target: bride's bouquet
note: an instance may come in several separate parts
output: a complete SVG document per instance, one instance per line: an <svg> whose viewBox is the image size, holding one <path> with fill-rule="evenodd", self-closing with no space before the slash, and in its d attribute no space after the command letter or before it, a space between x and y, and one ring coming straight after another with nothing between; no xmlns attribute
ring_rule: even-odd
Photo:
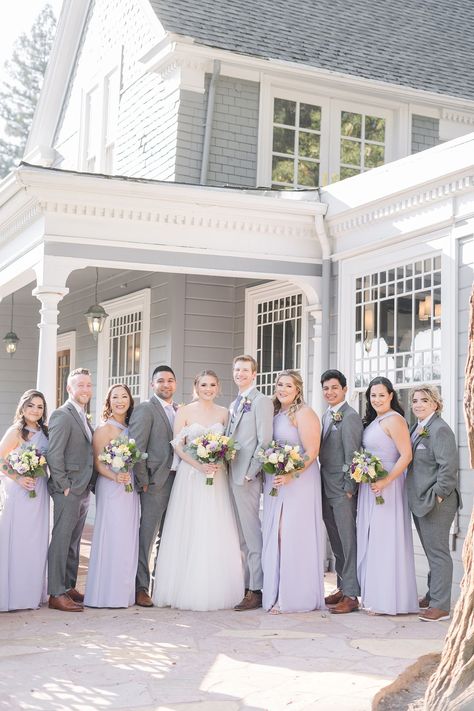
<svg viewBox="0 0 474 711"><path fill-rule="evenodd" d="M105 446L103 451L98 457L99 461L103 462L113 473L126 473L130 471L135 463L148 457L148 453L143 453L138 450L135 440L124 435L122 435L112 440ZM125 491L129 493L133 491L133 485L130 483L125 485Z"/></svg>
<svg viewBox="0 0 474 711"><path fill-rule="evenodd" d="M379 457L371 453L363 448L361 451L355 451L350 465L344 465L343 469L350 472L350 477L358 483L367 483L371 484L380 479L385 477L389 474L384 468L382 463ZM376 505L385 504L383 496L376 496Z"/></svg>
<svg viewBox="0 0 474 711"><path fill-rule="evenodd" d="M263 471L268 474L272 475L289 476L294 476L298 477L298 470L303 469L308 458L305 454L300 451L300 446L286 443L282 443L274 440L264 449L259 450L257 456L263 464ZM278 487L273 487L270 492L270 496L278 496Z"/></svg>
<svg viewBox="0 0 474 711"><path fill-rule="evenodd" d="M6 460L10 468L20 476L36 478L47 476L45 471L46 460L41 451L32 444L24 443L16 450L7 455ZM29 492L29 498L36 498L37 495L34 489ZM4 465L4 471L8 468Z"/></svg>
<svg viewBox="0 0 474 711"><path fill-rule="evenodd" d="M236 442L226 435L213 432L209 432L193 439L186 447L187 450L195 460L202 464L214 464L234 460L238 447ZM206 485L214 485L213 476L206 477Z"/></svg>

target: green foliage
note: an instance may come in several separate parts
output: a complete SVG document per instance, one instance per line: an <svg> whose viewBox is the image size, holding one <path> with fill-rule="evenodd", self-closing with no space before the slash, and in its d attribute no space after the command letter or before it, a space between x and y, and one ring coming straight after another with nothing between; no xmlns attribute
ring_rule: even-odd
<svg viewBox="0 0 474 711"><path fill-rule="evenodd" d="M29 34L23 33L16 41L11 59L4 64L7 76L0 90L0 117L4 119L7 140L0 139L0 175L4 176L21 160L29 133L53 42L56 24L56 20L51 6L47 3L36 19Z"/></svg>

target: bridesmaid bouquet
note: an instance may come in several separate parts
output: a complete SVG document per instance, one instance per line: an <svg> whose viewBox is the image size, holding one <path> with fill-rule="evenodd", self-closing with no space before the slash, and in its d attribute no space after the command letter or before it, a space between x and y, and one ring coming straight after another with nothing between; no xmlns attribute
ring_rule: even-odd
<svg viewBox="0 0 474 711"><path fill-rule="evenodd" d="M274 440L264 449L259 450L257 456L263 464L263 471L268 474L273 475L277 475L300 476L296 473L305 466L305 462L308 458L304 453L300 452L300 446L283 443ZM270 496L278 496L278 487L273 487L270 492Z"/></svg>
<svg viewBox="0 0 474 711"><path fill-rule="evenodd" d="M128 438L125 434L110 441L105 447L103 451L98 457L99 461L103 462L110 470L116 473L124 473L129 472L135 463L148 457L148 454L140 452L137 447L134 439ZM130 483L125 485L125 491L130 494L133 490L132 484Z"/></svg>
<svg viewBox="0 0 474 711"><path fill-rule="evenodd" d="M46 469L45 471L46 460L42 452L33 445L25 443L20 446L20 448L10 453L6 458L9 467L20 476L35 478L46 476ZM29 498L36 498L37 496L35 489L29 492ZM7 466L5 464L2 469L7 470Z"/></svg>
<svg viewBox="0 0 474 711"><path fill-rule="evenodd" d="M380 479L385 477L389 474L384 468L380 458L364 449L354 452L354 456L350 465L344 465L343 469L350 472L350 477L358 483L367 483L371 484ZM376 497L376 505L385 504L384 498L380 495Z"/></svg>
<svg viewBox="0 0 474 711"><path fill-rule="evenodd" d="M237 444L228 436L221 434L209 432L194 439L185 447L194 459L202 464L212 464L226 461L230 461L234 459L238 448ZM206 485L214 485L213 476L206 477Z"/></svg>

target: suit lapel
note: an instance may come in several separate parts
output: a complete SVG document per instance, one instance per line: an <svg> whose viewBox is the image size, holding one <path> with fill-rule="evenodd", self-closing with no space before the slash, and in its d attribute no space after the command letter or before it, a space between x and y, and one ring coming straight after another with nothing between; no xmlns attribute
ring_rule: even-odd
<svg viewBox="0 0 474 711"><path fill-rule="evenodd" d="M84 424L78 412L74 406L71 402L66 403L66 407L76 421L79 425L84 435L88 442L90 442L90 440L84 426Z"/></svg>
<svg viewBox="0 0 474 711"><path fill-rule="evenodd" d="M244 413L243 409L245 402L248 398L252 403L258 391L254 387L246 396L242 398L239 411L234 418L232 430L234 433Z"/></svg>
<svg viewBox="0 0 474 711"><path fill-rule="evenodd" d="M412 444L412 450L414 453L416 449L420 443L422 439L426 438L425 437L421 437L421 434L417 434ZM424 426L428 432L428 436L430 436L430 429L437 415L433 415L429 421L427 425ZM412 429L410 435L418 426L419 425L415 425Z"/></svg>
<svg viewBox="0 0 474 711"><path fill-rule="evenodd" d="M169 421L165 411L163 407L154 395L150 400L150 401L155 408L166 426L168 431L171 436L170 439L174 438L173 437L173 432Z"/></svg>

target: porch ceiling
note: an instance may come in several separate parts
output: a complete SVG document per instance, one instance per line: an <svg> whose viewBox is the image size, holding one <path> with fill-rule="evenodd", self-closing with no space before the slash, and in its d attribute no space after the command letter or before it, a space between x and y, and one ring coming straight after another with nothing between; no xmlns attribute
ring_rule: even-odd
<svg viewBox="0 0 474 711"><path fill-rule="evenodd" d="M78 173L24 164L0 184L0 290L16 275L15 289L34 278L35 265L46 259L58 265L73 261L75 270L92 265L117 268L218 273L261 278L320 277L322 252L315 230L315 217L326 211L315 192L291 193L211 187Z"/></svg>

